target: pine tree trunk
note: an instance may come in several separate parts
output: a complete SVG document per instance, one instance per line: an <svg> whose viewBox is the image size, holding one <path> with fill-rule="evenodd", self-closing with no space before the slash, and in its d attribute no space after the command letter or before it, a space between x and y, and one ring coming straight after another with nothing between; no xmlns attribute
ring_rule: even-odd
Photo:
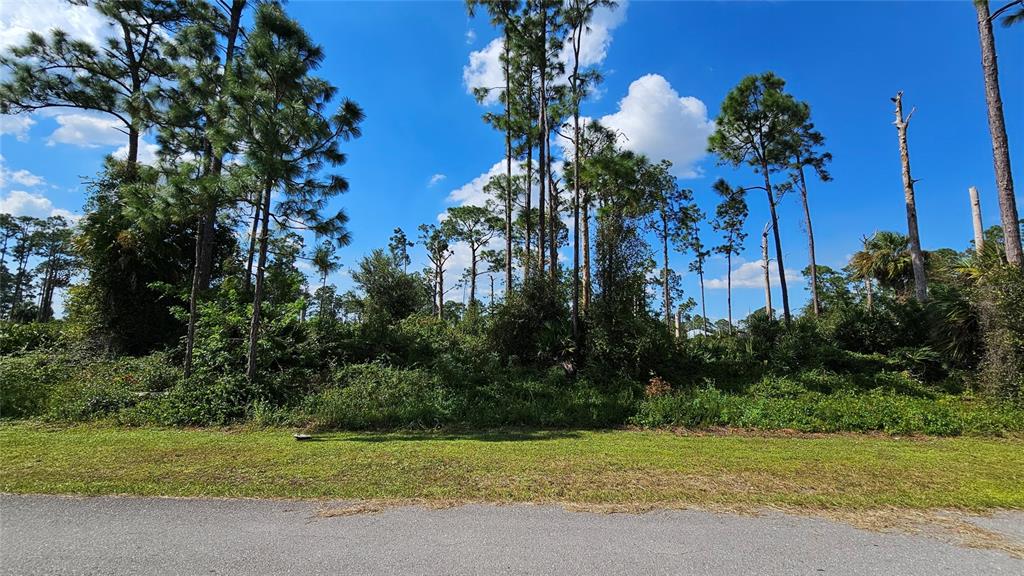
<svg viewBox="0 0 1024 576"><path fill-rule="evenodd" d="M248 345L247 366L246 376L249 383L253 382L256 376L257 362L257 348L259 337L262 306L263 289L269 242L269 221L271 189L271 184L269 180L265 185L262 196L263 202L259 235L259 253L256 271L256 278L253 303L253 308Z"/></svg>
<svg viewBox="0 0 1024 576"><path fill-rule="evenodd" d="M763 276L765 292L766 305L765 310L769 319L773 318L772 300L770 282L770 272L768 246L768 235L771 224L767 224L763 230L761 246L762 252L762 260Z"/></svg>
<svg viewBox="0 0 1024 576"><path fill-rule="evenodd" d="M667 327L671 330L672 316L672 309L670 292L669 271L669 226L667 213L663 208L661 211L662 229L661 240L662 244L663 284L663 302L665 319Z"/></svg>
<svg viewBox="0 0 1024 576"><path fill-rule="evenodd" d="M476 303L476 296L475 298L476 290L477 268L477 248L473 247L471 249L471 262L470 293L469 307L473 307Z"/></svg>
<svg viewBox="0 0 1024 576"><path fill-rule="evenodd" d="M548 232L549 240L548 244L549 256L549 272L550 278L553 284L558 280L558 240L559 208L559 196L557 188L552 175L552 157L550 153L547 156L548 165L547 169L548 177L548 198L549 202L548 211ZM549 152L551 147L548 141L546 145Z"/></svg>
<svg viewBox="0 0 1024 576"><path fill-rule="evenodd" d="M186 347L184 365L184 378L187 379L191 376L192 369L198 294L201 288L201 275L199 262L201 257L203 243L201 239L202 237L202 222L205 217L200 217L197 232L197 240L195 250L195 254L196 262L193 268L192 278L189 301L189 313L186 336Z"/></svg>
<svg viewBox="0 0 1024 576"><path fill-rule="evenodd" d="M702 266L699 272L699 277L701 292L701 302L703 321L705 335L710 335L709 327L708 322L706 311L705 289L704 282L704 277L703 268Z"/></svg>
<svg viewBox="0 0 1024 576"><path fill-rule="evenodd" d="M511 86L509 54L510 48L510 34L507 21L504 30L504 41L505 51L504 66L505 88L505 130L507 190L505 203L505 281L507 289L511 289L512 283L512 228L513 194L514 188L512 178L511 110ZM471 305L473 301L471 297Z"/></svg>
<svg viewBox="0 0 1024 576"><path fill-rule="evenodd" d="M763 162L762 167L764 179L764 183L769 203L773 235L783 307L784 319L787 325L791 320L791 313L789 303L787 282L785 276L785 269L782 250L776 205L771 186L767 164Z"/></svg>
<svg viewBox="0 0 1024 576"><path fill-rule="evenodd" d="M732 306L731 293L731 289L732 285L731 280L731 259L732 253L730 249L726 254L727 256L727 308L728 320L730 327L730 333L734 333L733 326Z"/></svg>
<svg viewBox="0 0 1024 576"><path fill-rule="evenodd" d="M251 283L254 259L255 253L261 213L261 207L263 203L263 192L258 190L254 205L253 222L250 233L250 239L247 256L247 263L246 274L244 282L244 289L247 293L251 287Z"/></svg>
<svg viewBox="0 0 1024 576"><path fill-rule="evenodd" d="M523 270L524 280L528 277L531 271L531 255L532 245L531 241L532 231L532 177L533 147L529 140L529 131L527 131L526 193L525 202L525 224L524 255Z"/></svg>
<svg viewBox="0 0 1024 576"><path fill-rule="evenodd" d="M547 8L542 4L540 8L542 12L541 58L539 62L538 127L538 175L539 189L538 208L539 212L538 231L538 271L542 278L545 270L546 246L545 204L546 198L546 186L548 165L547 160L549 153L547 149L546 77L547 63Z"/></svg>
<svg viewBox="0 0 1024 576"><path fill-rule="evenodd" d="M801 197L807 229L811 281L812 309L815 316L819 316L820 311L820 307L818 295L818 283L814 237L808 199L808 195L803 165L802 166L801 159L798 155L797 162L799 169L799 174L801 190Z"/></svg>
<svg viewBox="0 0 1024 576"><path fill-rule="evenodd" d="M437 302L437 316L439 320L443 320L444 293L444 276L443 263L439 262L436 266L437 288L438 295ZM506 287L506 291L510 288Z"/></svg>
<svg viewBox="0 0 1024 576"><path fill-rule="evenodd" d="M994 166L1007 261L1015 266L1024 267L1019 219L1014 191L1008 144L999 83L995 41L990 17L988 0L975 0L982 57L982 64L985 86L989 129L992 141L993 157Z"/></svg>
<svg viewBox="0 0 1024 576"><path fill-rule="evenodd" d="M918 301L923 302L927 301L927 282L925 270L923 253L921 248L918 227L914 186L914 181L911 176L909 156L907 141L907 130L913 110L904 118L902 108L902 92L898 92L895 98L895 113L896 119L894 123L897 127L907 216L910 247L915 289L915 296Z"/></svg>
<svg viewBox="0 0 1024 576"><path fill-rule="evenodd" d="M573 100L574 155L573 170L573 288L572 311L572 326L574 338L578 342L580 318L579 314L580 284L580 206L581 200L579 178L579 171L581 136L579 120L580 112L580 90L578 74L581 26L577 26L573 41L574 57L572 82Z"/></svg>
<svg viewBox="0 0 1024 576"><path fill-rule="evenodd" d="M581 232L583 245L583 292L582 307L585 314L588 311L592 297L591 278L591 266L589 214L589 189L584 187L583 196Z"/></svg>
<svg viewBox="0 0 1024 576"><path fill-rule="evenodd" d="M975 250L976 254L981 255L984 248L984 230L982 222L982 218L979 195L976 187L972 186L968 188L971 203Z"/></svg>

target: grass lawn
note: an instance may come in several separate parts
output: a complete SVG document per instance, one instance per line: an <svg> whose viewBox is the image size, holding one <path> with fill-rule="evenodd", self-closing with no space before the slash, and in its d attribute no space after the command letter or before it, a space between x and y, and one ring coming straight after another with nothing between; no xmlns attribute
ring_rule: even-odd
<svg viewBox="0 0 1024 576"><path fill-rule="evenodd" d="M502 432L459 434L429 433L326 433L309 442L296 442L286 430L257 431L120 429L101 427L51 428L28 424L0 424L0 492L18 493L319 498L441 502L548 502L588 507L771 506L860 510L893 506L903 508L1024 509L1024 439L942 438L906 439L872 436L771 437L747 435L677 435L669 432L601 431Z"/></svg>

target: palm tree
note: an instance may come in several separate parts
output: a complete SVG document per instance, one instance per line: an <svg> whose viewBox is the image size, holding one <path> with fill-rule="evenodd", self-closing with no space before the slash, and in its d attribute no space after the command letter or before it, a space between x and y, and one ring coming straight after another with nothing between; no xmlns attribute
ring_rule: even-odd
<svg viewBox="0 0 1024 576"><path fill-rule="evenodd" d="M995 41L992 28L992 19L1019 2L1012 2L1000 9L994 14L990 14L988 0L975 0L982 57L982 67L984 77L989 129L992 141L993 156L1001 218L1005 236L1006 254L1008 262L1019 267L1024 267L1024 256L1021 243L1018 214L1014 192L1010 160L1008 140L1006 132L1000 88ZM1012 24L1024 18L1024 8L1005 18L1004 24Z"/></svg>
<svg viewBox="0 0 1024 576"><path fill-rule="evenodd" d="M863 240L863 249L854 254L851 260L851 265L858 278L877 280L880 286L892 289L902 296L905 296L913 280L913 266L909 246L910 242L907 236L898 232L880 231Z"/></svg>

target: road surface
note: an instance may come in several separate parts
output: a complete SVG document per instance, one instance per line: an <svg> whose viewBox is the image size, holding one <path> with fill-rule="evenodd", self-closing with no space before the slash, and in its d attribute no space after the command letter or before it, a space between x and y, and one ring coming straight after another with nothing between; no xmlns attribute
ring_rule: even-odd
<svg viewBox="0 0 1024 576"><path fill-rule="evenodd" d="M474 575L511 574L562 575L862 575L1024 574L1024 561L998 550L965 548L933 537L874 533L832 521L770 513L759 517L692 511L660 511L636 515L569 512L557 507L472 505L439 510L414 507L391 508L378 513L325 517L325 503L301 501L225 500L96 497L90 498L1 495L0 500L0 575L81 574L342 575ZM1024 512L1007 512L983 520L985 527L1020 543L1024 536Z"/></svg>

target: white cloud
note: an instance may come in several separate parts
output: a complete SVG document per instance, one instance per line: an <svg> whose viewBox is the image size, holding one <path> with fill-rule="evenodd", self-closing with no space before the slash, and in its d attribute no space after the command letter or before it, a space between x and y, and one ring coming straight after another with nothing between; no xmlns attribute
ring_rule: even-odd
<svg viewBox="0 0 1024 576"><path fill-rule="evenodd" d="M10 170L7 166L4 158L0 155L0 189L5 188L12 182L27 187L36 187L45 184L45 179L26 170Z"/></svg>
<svg viewBox="0 0 1024 576"><path fill-rule="evenodd" d="M484 100L484 104L493 104L499 101L500 92L497 88L504 87L504 79L501 62L501 56L504 49L503 39L499 37L488 43L483 49L471 52L469 58L469 63L463 68L463 79L469 93L473 93L476 88L486 88L490 89Z"/></svg>
<svg viewBox="0 0 1024 576"><path fill-rule="evenodd" d="M622 0L613 8L603 7L595 10L587 30L584 31L580 48L580 67L587 67L597 65L603 62L607 55L612 39L612 31L625 21L628 4L628 0ZM573 57L571 42L568 37L560 55L562 61L570 65Z"/></svg>
<svg viewBox="0 0 1024 576"><path fill-rule="evenodd" d="M465 41L467 45L471 45L471 44L475 43L477 37L476 32L472 29L468 29L465 34Z"/></svg>
<svg viewBox="0 0 1024 576"><path fill-rule="evenodd" d="M101 146L115 146L124 144L128 136L119 130L121 123L114 118L85 114L63 114L56 117L59 126L48 138L48 145L55 145L56 143L69 144L81 147L91 148Z"/></svg>
<svg viewBox="0 0 1024 576"><path fill-rule="evenodd" d="M742 264L732 271L732 288L764 288L764 273L761 261L750 261ZM723 274L721 278L707 280L705 286L710 289L727 289L727 277ZM779 286L779 277L777 263L771 260L769 267L770 284L774 287ZM788 268L785 272L787 283L798 283L803 281L801 275Z"/></svg>
<svg viewBox="0 0 1024 576"><path fill-rule="evenodd" d="M502 158L488 170L462 186L450 192L447 198L448 202L460 205L469 205L484 206L490 197L484 190L484 186L495 176L506 174L506 161ZM512 166L513 175L521 174L523 170L522 165L517 161L513 159Z"/></svg>
<svg viewBox="0 0 1024 576"><path fill-rule="evenodd" d="M149 165L153 165L157 164L158 159L157 155L160 149L159 145L147 142L140 139L139 145L138 158L139 163ZM128 150L128 145L124 144L112 153L112 157L123 160L127 158ZM187 161L192 155L182 159Z"/></svg>
<svg viewBox="0 0 1024 576"><path fill-rule="evenodd" d="M448 177L444 174L440 173L436 173L431 176L428 183L428 187L432 187L446 179Z"/></svg>
<svg viewBox="0 0 1024 576"><path fill-rule="evenodd" d="M62 216L73 222L78 220L80 216L74 214L67 210L56 208L50 199L42 195L19 190L12 190L0 199L0 213L6 213L16 216L29 216L39 218L43 218L51 216Z"/></svg>
<svg viewBox="0 0 1024 576"><path fill-rule="evenodd" d="M472 94L475 88L492 88L482 103L489 105L498 103L501 90L493 89L504 87L504 81L501 58L504 47L503 39L499 37L491 41L483 49L471 52L469 56L469 62L463 69L463 79L468 92ZM595 11L588 29L583 34L580 53L580 63L582 67L594 66L604 62L612 40L612 30L624 22L629 0L622 0L612 9L601 7ZM567 40L560 53L560 59L568 65L572 62L572 54L571 43ZM559 81L564 82L567 76L563 76Z"/></svg>
<svg viewBox="0 0 1024 576"><path fill-rule="evenodd" d="M113 30L108 21L91 7L73 5L64 0L4 0L2 13L0 13L0 50L4 50L11 46L24 43L28 33L33 31L44 34L55 28L63 30L73 38L87 41L96 45Z"/></svg>
<svg viewBox="0 0 1024 576"><path fill-rule="evenodd" d="M680 97L665 78L656 74L648 74L634 81L630 86L627 94L619 103L619 112L600 118L601 123L622 135L622 145L626 148L646 155L655 162L665 159L672 161L674 175L685 178L697 177L701 171L695 164L706 155L707 139L714 129L714 122L708 119L706 105L697 98L689 96Z"/></svg>
<svg viewBox="0 0 1024 576"><path fill-rule="evenodd" d="M10 135L20 142L24 142L28 140L28 132L32 125L36 123L29 115L21 114L23 115L0 115L0 135Z"/></svg>

